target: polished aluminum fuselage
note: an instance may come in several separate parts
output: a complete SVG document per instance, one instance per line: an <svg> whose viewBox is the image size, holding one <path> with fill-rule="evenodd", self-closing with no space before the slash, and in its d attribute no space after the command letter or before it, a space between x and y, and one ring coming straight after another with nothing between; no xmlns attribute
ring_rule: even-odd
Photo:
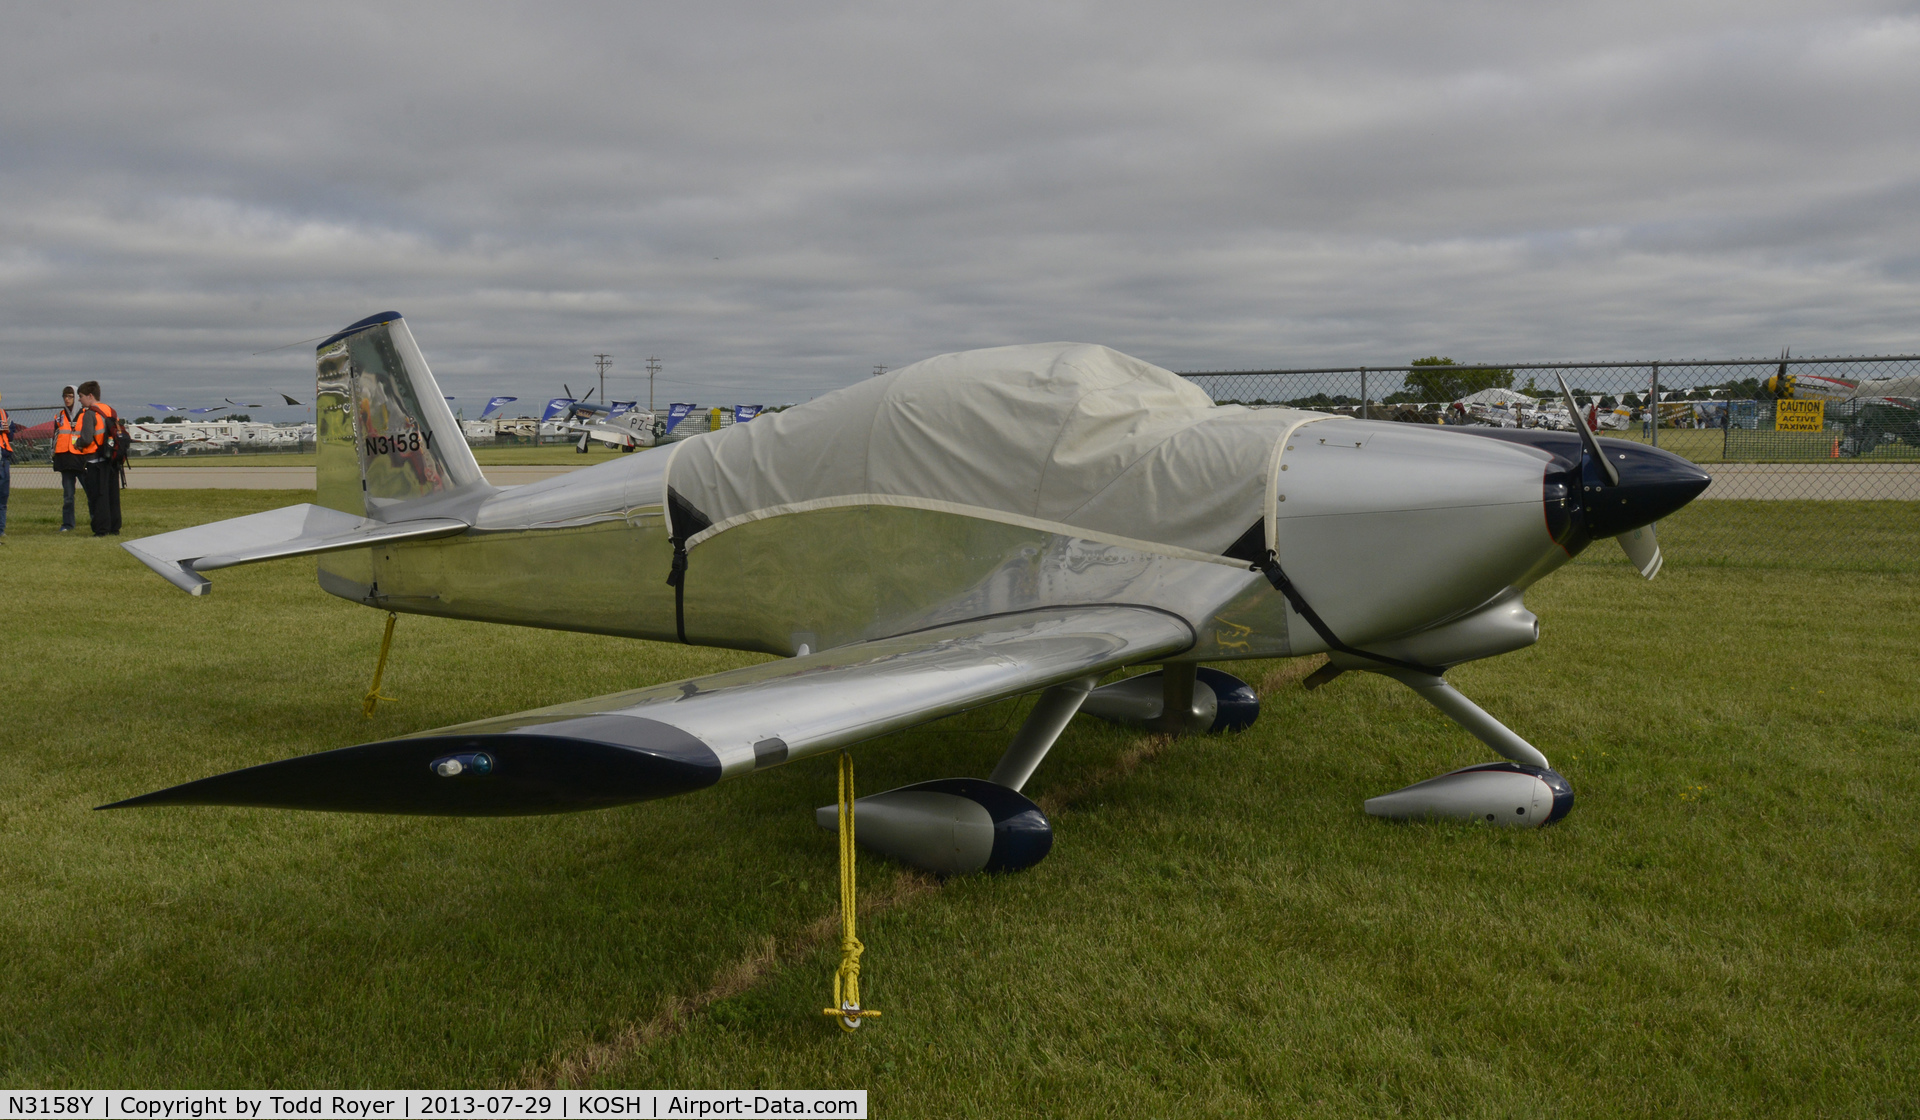
<svg viewBox="0 0 1920 1120"><path fill-rule="evenodd" d="M984 517L876 504L814 510L741 523L690 550L682 611L687 642L786 655L897 635L966 619L1060 606L1130 604L1170 611L1189 622L1198 639L1184 660L1223 660L1314 653L1327 645L1248 564L1197 561ZM1549 536L1542 508L1544 454L1413 426L1339 419L1311 425L1289 440L1278 504L1281 561L1339 635L1355 645L1407 636L1462 618L1515 592L1568 558ZM671 448L658 448L531 485L499 490L479 486L445 499L442 507L473 526L462 536L331 554L320 558L321 583L333 593L388 610L677 641L675 591L667 582L673 554L662 500Z"/></svg>

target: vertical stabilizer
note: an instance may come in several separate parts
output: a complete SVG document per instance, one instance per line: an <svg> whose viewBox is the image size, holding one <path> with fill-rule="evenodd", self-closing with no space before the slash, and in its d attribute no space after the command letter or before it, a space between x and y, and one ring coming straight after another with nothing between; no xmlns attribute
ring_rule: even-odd
<svg viewBox="0 0 1920 1120"><path fill-rule="evenodd" d="M361 320L327 339L317 347L317 505L383 520L399 515L395 507L485 482L458 425L405 322L397 312L387 312Z"/></svg>

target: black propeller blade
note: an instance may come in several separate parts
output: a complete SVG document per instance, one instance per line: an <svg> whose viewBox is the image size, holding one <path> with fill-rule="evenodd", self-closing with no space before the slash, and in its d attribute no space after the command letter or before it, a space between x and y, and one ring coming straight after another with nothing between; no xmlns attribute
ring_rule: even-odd
<svg viewBox="0 0 1920 1120"><path fill-rule="evenodd" d="M1610 485L1619 486L1620 478L1617 469L1609 462L1598 444L1594 433L1579 410L1563 375L1556 373L1563 397L1586 452L1600 465Z"/></svg>

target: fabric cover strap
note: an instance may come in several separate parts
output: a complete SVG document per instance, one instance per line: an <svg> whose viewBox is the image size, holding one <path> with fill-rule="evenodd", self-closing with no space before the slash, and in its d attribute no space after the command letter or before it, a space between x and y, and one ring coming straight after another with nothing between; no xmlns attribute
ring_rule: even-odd
<svg viewBox="0 0 1920 1120"><path fill-rule="evenodd" d="M1412 670L1438 677L1444 673L1443 669L1410 662L1356 648L1342 641L1310 606L1282 569L1274 552L1270 550L1260 564L1253 566L1264 573L1269 581L1287 600L1295 612L1307 622L1328 646L1332 650L1399 668Z"/></svg>

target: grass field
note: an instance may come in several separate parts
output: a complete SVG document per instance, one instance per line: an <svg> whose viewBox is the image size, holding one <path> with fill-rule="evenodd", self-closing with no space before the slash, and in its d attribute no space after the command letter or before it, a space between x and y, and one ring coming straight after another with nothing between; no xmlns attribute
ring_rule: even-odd
<svg viewBox="0 0 1920 1120"><path fill-rule="evenodd" d="M1267 708L1241 736L1166 741L1077 721L1030 786L1056 822L1055 852L1030 873L936 883L869 857L862 862L866 996L887 1018L849 1037L821 1019L834 960L833 841L810 818L832 795L832 760L814 759L671 801L585 815L507 820L436 820L186 808L93 814L91 805L246 764L741 664L746 655L409 617L401 619L386 690L400 699L368 722L359 711L382 617L320 593L305 561L221 571L208 599L182 596L107 542L52 535L58 492L16 491L1 563L12 624L0 638L0 846L0 1080L11 1086L449 1086L569 1082L694 1087L867 1087L875 1115L1920 1115L1920 796L1914 537L1841 503L1699 503L1662 526L1668 571L1644 584L1607 545L1531 591L1542 643L1451 674L1462 689L1542 747L1578 791L1571 818L1538 834L1449 825L1387 826L1362 814L1361 799L1488 755L1400 686L1355 674L1307 694L1298 662L1243 664ZM861 790L990 769L1021 706L1008 704L860 747ZM292 493L151 490L126 503L129 537L301 500ZM1696 559L1686 541L1724 529L1715 518L1785 533L1829 529L1852 542L1833 556L1770 551Z"/></svg>
<svg viewBox="0 0 1920 1120"><path fill-rule="evenodd" d="M1730 456L1728 434L1718 429L1663 429L1658 433L1657 446L1696 463L1739 462L1831 462L1832 447L1841 434L1832 430L1815 432L1734 431ZM1910 462L1920 459L1920 447L1906 441L1883 444L1857 457L1849 455L1843 463ZM1654 442L1637 425L1631 429L1599 433L1605 437L1646 444Z"/></svg>

